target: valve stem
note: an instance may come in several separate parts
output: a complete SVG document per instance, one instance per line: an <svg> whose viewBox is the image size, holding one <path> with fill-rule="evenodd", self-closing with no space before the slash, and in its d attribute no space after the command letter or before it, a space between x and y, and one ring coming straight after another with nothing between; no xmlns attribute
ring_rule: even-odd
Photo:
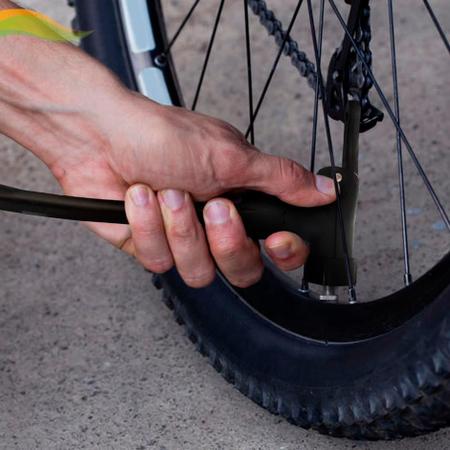
<svg viewBox="0 0 450 450"><path fill-rule="evenodd" d="M336 292L336 287L334 286L325 286L324 289L324 293L323 293L319 295L319 300L323 301L332 302L338 302L338 296Z"/></svg>

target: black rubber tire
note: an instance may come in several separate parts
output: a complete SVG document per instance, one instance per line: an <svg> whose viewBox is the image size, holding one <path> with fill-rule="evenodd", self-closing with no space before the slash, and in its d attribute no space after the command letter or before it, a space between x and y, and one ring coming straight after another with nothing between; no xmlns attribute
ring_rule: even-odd
<svg viewBox="0 0 450 450"><path fill-rule="evenodd" d="M155 285L164 290L163 298L168 306L174 310L177 320L186 326L189 337L222 375L244 394L273 413L280 414L293 423L328 434L356 439L391 439L422 434L450 425L450 257L446 257L433 271L401 294L366 305L358 305L351 310L335 305L322 305L307 299L300 300L294 305L286 299L293 295L289 284L268 269L260 283L250 290L235 292L219 275L213 284L204 289L190 289L182 281L175 270L155 278ZM80 28L97 30L84 42L84 48L112 68L129 87L134 89L136 85L131 68L115 0L77 0L75 4ZM160 32L164 35L163 22L159 22ZM272 313L272 321L264 317Z"/></svg>

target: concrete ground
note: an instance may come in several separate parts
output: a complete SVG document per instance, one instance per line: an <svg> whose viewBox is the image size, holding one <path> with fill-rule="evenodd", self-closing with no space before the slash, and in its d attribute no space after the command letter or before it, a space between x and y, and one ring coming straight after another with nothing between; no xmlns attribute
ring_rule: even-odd
<svg viewBox="0 0 450 450"><path fill-rule="evenodd" d="M0 449L247 449L327 450L331 449L436 450L449 448L450 432L445 430L419 438L387 443L362 443L325 437L293 426L253 404L223 380L192 347L179 326L175 325L170 312L160 303L160 295L152 286L150 276L132 260L101 241L78 224L3 213L0 222L0 275ZM410 89L405 89L404 100L412 103L405 123L421 148L435 150L420 154L430 166L444 153L447 131L437 120L421 121L433 112L444 111L449 91L444 91L446 62L429 23L415 25L412 6L406 10L401 23L419 30L422 44L405 61ZM380 166L375 147L392 149L392 132L381 127L373 133L375 145L365 137L364 172L369 180L361 202L362 229L358 243L370 235L372 243L365 249L359 250L369 287L363 292L374 293L374 286L381 284L387 289L385 265L398 257L390 233L376 233L381 220L386 231L397 230L395 208L382 216L377 206L391 198L396 201L395 183L380 183L373 174ZM261 118L259 139L273 152L281 141L285 148L299 148L309 131L293 113L287 116L282 105L296 87L282 83L291 89L273 91L269 108ZM46 191L57 191L54 181L40 162L5 138L0 138L0 183ZM432 216L428 240L413 242L417 260L430 262L444 246L438 218ZM208 24L198 20L192 24L193 44L187 38L179 44L182 51L179 69L185 73L182 83L189 88L196 79L186 61L196 52L195 39L207 38L203 30ZM227 73L208 87L200 109L211 113L226 91L230 97L243 95L245 87L227 85ZM419 187L412 181L409 218L414 227L424 222L425 194L414 194ZM63 2L29 1L23 3L50 13L57 19L67 22L72 13ZM175 21L186 7L183 1L165 2L169 19ZM445 198L450 199L449 181L438 174L435 163L430 170ZM438 89L441 94L431 111L422 106L425 94ZM229 108L224 111L227 119L238 125L240 118ZM280 79L293 76L289 64L284 64ZM441 18L449 24L449 9L441 8ZM262 58L264 47L256 44L257 58ZM430 65L440 59L441 65L431 72ZM400 40L399 45L405 49L413 43ZM387 171L395 170L395 165L381 166ZM230 41L235 37L232 27L228 33ZM257 86L265 75L257 73ZM284 2L272 0L280 9ZM296 96L304 96L301 86ZM230 13L229 20L239 20Z"/></svg>

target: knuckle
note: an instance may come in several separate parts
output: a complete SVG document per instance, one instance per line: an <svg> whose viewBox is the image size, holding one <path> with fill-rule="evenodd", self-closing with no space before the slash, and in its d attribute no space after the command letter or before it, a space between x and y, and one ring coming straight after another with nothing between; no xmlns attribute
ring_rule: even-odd
<svg viewBox="0 0 450 450"><path fill-rule="evenodd" d="M183 221L172 225L169 227L168 232L172 239L179 241L184 241L192 239L192 238L196 238L197 234L196 228L192 222Z"/></svg>
<svg viewBox="0 0 450 450"><path fill-rule="evenodd" d="M286 271L291 271L299 268L304 265L304 263L300 263L295 261L291 262L281 262L277 263L277 265L281 270Z"/></svg>
<svg viewBox="0 0 450 450"><path fill-rule="evenodd" d="M205 287L212 283L215 277L215 271L212 269L210 269L205 271L193 272L187 274L183 274L182 277L187 285L193 288L200 288Z"/></svg>
<svg viewBox="0 0 450 450"><path fill-rule="evenodd" d="M212 250L216 257L221 259L228 260L234 260L238 258L241 254L245 247L243 243L235 240L229 239L221 239L212 244Z"/></svg>
<svg viewBox="0 0 450 450"><path fill-rule="evenodd" d="M280 190L279 195L286 195L295 192L298 194L298 189L310 186L312 180L308 171L303 166L292 160L285 158L280 158L278 161L278 177L281 182L280 184L282 187Z"/></svg>
<svg viewBox="0 0 450 450"><path fill-rule="evenodd" d="M220 151L216 152L212 155L213 159L214 174L216 181L223 190L238 185L241 181L242 174L248 166L249 162L249 157L246 150L247 146L242 144L232 145L228 143L222 147Z"/></svg>
<svg viewBox="0 0 450 450"><path fill-rule="evenodd" d="M279 162L280 177L285 180L291 180L294 178L301 182L305 179L305 172L295 161L285 158L281 158Z"/></svg>
<svg viewBox="0 0 450 450"><path fill-rule="evenodd" d="M157 214L156 215L157 211L152 209L147 214L140 216L142 217L131 218L130 223L131 228L134 235L142 236L145 238L149 238L156 237L163 232L162 227L162 223L160 218Z"/></svg>
<svg viewBox="0 0 450 450"><path fill-rule="evenodd" d="M172 260L168 259L162 259L160 260L156 260L144 261L143 264L146 269L152 272L160 274L164 273L168 271L173 267L173 263Z"/></svg>
<svg viewBox="0 0 450 450"><path fill-rule="evenodd" d="M159 240L163 235L163 231L161 225L156 223L154 224L150 224L135 226L132 227L133 239L139 242L147 242L155 240Z"/></svg>
<svg viewBox="0 0 450 450"><path fill-rule="evenodd" d="M234 142L237 146L243 145L247 145L247 142L244 135L234 126L227 122L222 122L221 126L224 134L223 135L226 140Z"/></svg>
<svg viewBox="0 0 450 450"><path fill-rule="evenodd" d="M233 285L239 288L247 288L255 284L260 281L263 273L263 269L261 268L261 269L252 271L252 273L249 273L244 276L239 277L235 277L229 280Z"/></svg>

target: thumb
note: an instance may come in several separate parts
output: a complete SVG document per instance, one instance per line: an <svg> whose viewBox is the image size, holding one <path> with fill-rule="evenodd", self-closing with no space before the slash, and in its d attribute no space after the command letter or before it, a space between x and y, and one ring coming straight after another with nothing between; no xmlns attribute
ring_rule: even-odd
<svg viewBox="0 0 450 450"><path fill-rule="evenodd" d="M258 152L254 156L251 161L243 178L245 187L262 191L275 196L288 203L298 206L304 206L308 207L324 205L335 201L336 197L334 182L331 178L314 174L306 169L295 161Z"/></svg>

